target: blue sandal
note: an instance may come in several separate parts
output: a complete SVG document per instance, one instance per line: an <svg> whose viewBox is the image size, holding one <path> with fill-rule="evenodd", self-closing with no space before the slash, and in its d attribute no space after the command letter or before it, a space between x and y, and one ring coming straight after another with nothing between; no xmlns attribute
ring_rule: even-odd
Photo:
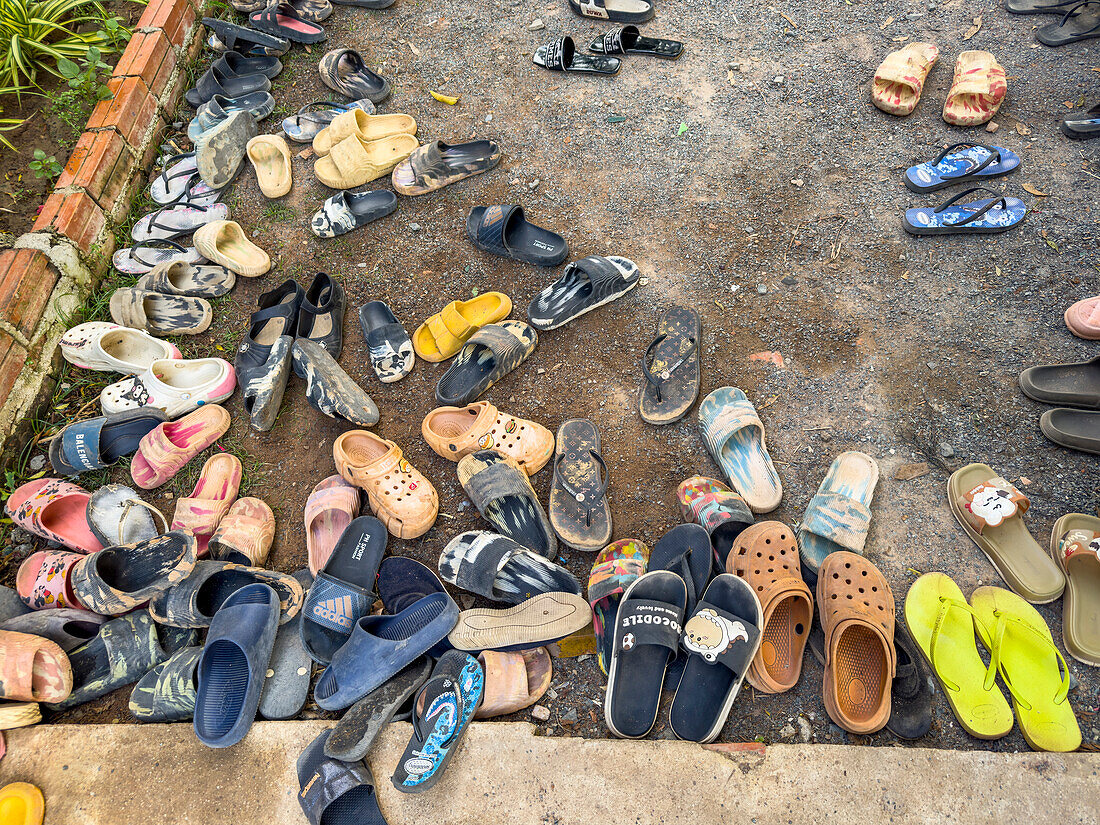
<svg viewBox="0 0 1100 825"><path fill-rule="evenodd" d="M1027 206L1019 199L1002 195L983 187L975 187L962 192L935 208L923 207L906 210L903 220L904 229L909 233L915 235L971 234L998 234L1008 231L1023 221L1028 212ZM985 192L995 197L959 203L963 198L977 192Z"/></svg>
<svg viewBox="0 0 1100 825"><path fill-rule="evenodd" d="M112 465L125 456L135 453L141 441L146 435L168 419L162 410L152 407L144 407L107 416L102 416L72 423L63 428L50 443L49 456L51 464L58 475L71 476Z"/></svg>
<svg viewBox="0 0 1100 825"><path fill-rule="evenodd" d="M1006 175L1016 170L1020 165L1020 157L1005 148L967 142L963 142L945 148L934 160L911 167L906 171L905 184L912 192L928 193L978 178L991 178Z"/></svg>

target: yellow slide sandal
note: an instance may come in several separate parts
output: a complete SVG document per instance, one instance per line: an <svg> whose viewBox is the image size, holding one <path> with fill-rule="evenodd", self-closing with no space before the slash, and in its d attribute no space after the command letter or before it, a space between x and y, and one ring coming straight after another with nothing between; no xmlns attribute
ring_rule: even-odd
<svg viewBox="0 0 1100 825"><path fill-rule="evenodd" d="M508 296L499 292L488 292L467 301L453 301L418 327L412 338L416 354L426 361L441 362L456 355L468 339L483 326L499 322L508 317L512 309L512 302Z"/></svg>
<svg viewBox="0 0 1100 825"><path fill-rule="evenodd" d="M356 133L331 146L330 152L316 161L314 168L317 178L324 185L334 189L348 189L357 187L386 175L420 146L415 136L407 134L399 134L376 140L366 141Z"/></svg>
<svg viewBox="0 0 1100 825"><path fill-rule="evenodd" d="M42 825L44 818L44 800L42 792L35 786L24 782L14 782L3 787L0 791L0 825Z"/></svg>
<svg viewBox="0 0 1100 825"><path fill-rule="evenodd" d="M321 130L313 139L312 147L318 156L323 156L329 153L334 145L353 135L358 135L363 141L368 142L398 135L416 135L417 125L414 119L407 114L395 113L380 115L370 115L360 109L351 109L335 117L329 126Z"/></svg>
<svg viewBox="0 0 1100 825"><path fill-rule="evenodd" d="M1100 518L1086 514L1074 513L1062 517L1056 522L1052 531L1050 551L1064 572L1067 583L1063 599L1062 622L1063 641L1068 652L1077 660L1092 666L1100 666L1100 541Z"/></svg>
<svg viewBox="0 0 1100 825"><path fill-rule="evenodd" d="M1064 752L1073 751L1080 747L1082 739L1078 722L1068 699L1070 676L1067 664L1054 644L1049 628L1037 610L1016 594L1001 587L978 587L971 595L971 604L980 621L975 624L1013 698L1017 718L1025 740L1034 750Z"/></svg>
<svg viewBox="0 0 1100 825"><path fill-rule="evenodd" d="M976 612L967 602L962 592L951 578L945 574L933 572L921 576L910 588L905 600L904 615L909 631L937 678L953 712L963 728L977 738L993 740L1005 736L1013 728L1013 715L1010 707L995 683L997 666L993 663L987 668L979 655L975 639L975 625L980 623Z"/></svg>

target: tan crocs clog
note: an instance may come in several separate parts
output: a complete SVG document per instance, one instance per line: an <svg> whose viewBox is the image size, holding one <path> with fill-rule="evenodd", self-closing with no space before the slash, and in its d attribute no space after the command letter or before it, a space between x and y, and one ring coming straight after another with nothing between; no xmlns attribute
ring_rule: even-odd
<svg viewBox="0 0 1100 825"><path fill-rule="evenodd" d="M872 103L882 111L901 117L907 116L913 112L920 98L925 80L939 57L938 49L933 43L915 42L887 55L876 71L873 82L871 95Z"/></svg>
<svg viewBox="0 0 1100 825"><path fill-rule="evenodd" d="M747 674L747 679L754 688L765 693L779 693L792 689L799 679L803 655L813 617L813 598L810 590L801 577L799 554L794 530L779 521L765 521L753 525L742 532L735 541L725 561L725 570L745 580L755 591L762 608L763 624L761 644Z"/></svg>
<svg viewBox="0 0 1100 825"><path fill-rule="evenodd" d="M432 484L403 458L401 449L395 444L365 430L351 430L338 437L333 446L334 460L338 471L345 480L366 492L372 510L394 536L405 539L417 537L427 532L435 522L438 512L438 496Z"/></svg>
<svg viewBox="0 0 1100 825"><path fill-rule="evenodd" d="M313 139L312 148L319 157L329 154L333 146L348 137L356 135L366 142L402 135L415 135L417 131L416 121L407 114L395 113L380 115L371 115L360 109L351 109L335 117L328 126L320 131Z"/></svg>
<svg viewBox="0 0 1100 825"><path fill-rule="evenodd" d="M490 449L516 461L529 476L535 474L548 462L554 451L554 436L548 429L537 423L504 413L489 401L479 401L463 407L440 407L430 412L422 421L422 435L431 448L442 457L456 462L465 456L482 449Z"/></svg>
<svg viewBox="0 0 1100 825"><path fill-rule="evenodd" d="M257 277L269 271L271 267L270 257L265 251L248 239L240 225L233 221L213 221L197 229L193 236L193 243L200 254L212 262L223 266L244 277Z"/></svg>
<svg viewBox="0 0 1100 825"><path fill-rule="evenodd" d="M365 141L358 135L352 135L333 145L328 155L319 158L314 167L317 178L326 186L335 189L350 189L377 179L389 173L399 163L410 155L420 145L415 137L406 133L377 140Z"/></svg>
<svg viewBox="0 0 1100 825"><path fill-rule="evenodd" d="M286 141L279 135L260 135L248 141L246 149L247 155L255 170L260 191L269 199L281 198L290 191L292 184L292 171L290 153Z"/></svg>
<svg viewBox="0 0 1100 825"><path fill-rule="evenodd" d="M946 98L942 116L945 122L958 126L974 126L986 123L996 114L1006 95L1007 85L1005 72L992 54L986 51L971 50L962 52L957 58L952 85Z"/></svg>
<svg viewBox="0 0 1100 825"><path fill-rule="evenodd" d="M953 514L966 533L985 554L1009 587L1034 605L1049 603L1060 597L1065 586L1065 578L1061 570L1032 537L1022 517L1030 505L1029 499L1018 489L986 465L975 463L961 468L951 475L947 485L948 503Z"/></svg>
<svg viewBox="0 0 1100 825"><path fill-rule="evenodd" d="M851 733L868 734L880 730L889 719L891 711L891 686L896 666L896 653L894 645L895 603L891 589L879 570L867 559L849 551L839 551L829 555L820 567L816 595L820 620L824 634L825 663L823 693L824 703L829 715L838 726Z"/></svg>

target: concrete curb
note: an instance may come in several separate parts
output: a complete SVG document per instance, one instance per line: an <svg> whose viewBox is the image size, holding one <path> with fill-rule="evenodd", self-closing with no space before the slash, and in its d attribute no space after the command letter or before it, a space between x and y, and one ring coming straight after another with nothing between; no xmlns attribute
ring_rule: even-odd
<svg viewBox="0 0 1100 825"><path fill-rule="evenodd" d="M114 97L97 104L64 169L30 233L18 238L11 249L0 252L0 431L0 450L22 429L21 424L53 391L51 376L58 359L57 343L69 320L109 268L114 246L113 225L124 219L158 153L160 138L188 78L183 68L201 47L199 15L203 0L150 0L108 82Z"/></svg>
<svg viewBox="0 0 1100 825"><path fill-rule="evenodd" d="M421 795L398 793L388 780L411 734L408 723L390 725L369 756L380 807L389 823L444 823L448 825L509 825L619 823L666 825L737 822L760 825L854 822L1063 825L1094 823L1100 791L1100 754L1011 754L829 745L698 745L671 741L591 740L535 736L525 723L476 723L471 726L440 783ZM0 764L0 784L22 779L40 786L46 796L46 825L146 825L151 822L179 825L303 825L294 761L309 742L332 722L257 722L241 744L224 750L208 750L197 741L189 724L36 726L7 732L8 753Z"/></svg>

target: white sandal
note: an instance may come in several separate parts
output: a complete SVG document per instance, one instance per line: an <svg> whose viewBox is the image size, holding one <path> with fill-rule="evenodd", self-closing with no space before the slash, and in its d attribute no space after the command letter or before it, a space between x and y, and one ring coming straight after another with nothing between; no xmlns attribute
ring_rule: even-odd
<svg viewBox="0 0 1100 825"><path fill-rule="evenodd" d="M164 359L182 359L182 354L173 344L150 335L144 331L106 322L86 322L67 331L60 340L61 352L66 361L84 369L99 371L112 371L130 375L143 372L149 368L154 361Z"/></svg>
<svg viewBox="0 0 1100 825"><path fill-rule="evenodd" d="M235 369L226 361L215 357L189 360L164 359L156 361L145 371L110 385L101 392L101 409L107 415L148 406L161 408L168 417L174 419L207 404L220 402L232 395L236 385Z"/></svg>

